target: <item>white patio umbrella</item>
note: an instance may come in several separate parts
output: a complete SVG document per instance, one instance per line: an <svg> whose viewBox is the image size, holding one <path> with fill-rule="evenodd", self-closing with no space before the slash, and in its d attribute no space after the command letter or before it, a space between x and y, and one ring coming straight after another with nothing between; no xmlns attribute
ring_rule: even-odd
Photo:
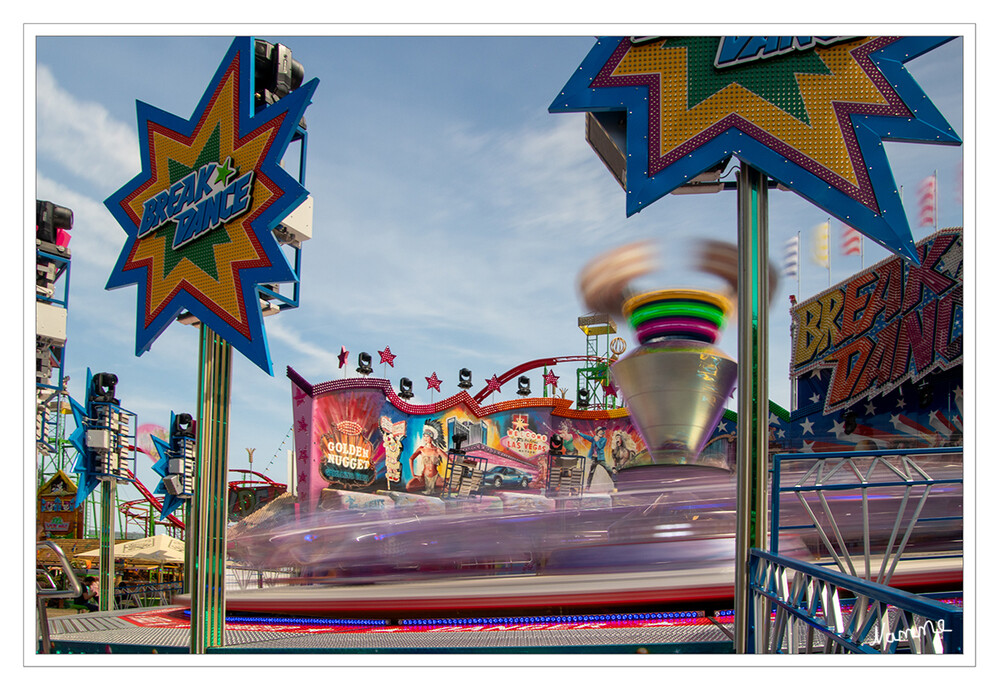
<svg viewBox="0 0 999 690"><path fill-rule="evenodd" d="M114 558L126 558L163 563L184 563L185 545L183 541L164 534L160 534L149 538L127 541L116 541L114 551ZM96 558L101 554L99 548L76 555L78 556Z"/></svg>

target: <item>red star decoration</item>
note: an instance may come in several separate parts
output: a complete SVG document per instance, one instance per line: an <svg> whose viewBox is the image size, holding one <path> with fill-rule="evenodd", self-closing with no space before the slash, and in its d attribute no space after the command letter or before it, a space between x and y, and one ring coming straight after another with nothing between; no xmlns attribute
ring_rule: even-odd
<svg viewBox="0 0 999 690"><path fill-rule="evenodd" d="M338 368L342 368L346 365L346 361L349 353L344 347L341 347L341 352L338 356L339 366Z"/></svg>
<svg viewBox="0 0 999 690"><path fill-rule="evenodd" d="M496 392L500 391L501 384L500 383L497 376L494 374L491 378L487 380L487 393L492 392Z"/></svg>
<svg viewBox="0 0 999 690"><path fill-rule="evenodd" d="M543 378L546 386L550 386L554 388L557 386L558 379L559 377L554 374L554 371L548 371Z"/></svg>
<svg viewBox="0 0 999 690"><path fill-rule="evenodd" d="M380 363L386 363L394 368L394 360L397 356L391 352L387 345L383 351L377 351L380 356Z"/></svg>
<svg viewBox="0 0 999 690"><path fill-rule="evenodd" d="M300 472L298 476L299 483L305 483L307 479L307 476L305 472Z"/></svg>
<svg viewBox="0 0 999 690"><path fill-rule="evenodd" d="M293 392L294 404L296 406L301 405L305 401L306 395L301 389L295 388Z"/></svg>
<svg viewBox="0 0 999 690"><path fill-rule="evenodd" d="M306 431L308 427L308 426L304 417L299 419L297 423L298 425L299 431Z"/></svg>
<svg viewBox="0 0 999 690"><path fill-rule="evenodd" d="M430 377L425 377L428 384L428 390L432 388L440 393L440 386L442 382L437 376L436 372L433 372Z"/></svg>

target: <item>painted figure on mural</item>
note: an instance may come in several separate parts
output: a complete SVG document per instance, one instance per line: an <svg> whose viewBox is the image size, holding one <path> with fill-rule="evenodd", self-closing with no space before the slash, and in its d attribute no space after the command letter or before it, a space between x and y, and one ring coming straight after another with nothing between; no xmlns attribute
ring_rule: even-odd
<svg viewBox="0 0 999 690"><path fill-rule="evenodd" d="M575 455L576 453L574 438L575 431L572 429L566 421L562 421L559 426L558 434L562 440L563 454L568 455Z"/></svg>
<svg viewBox="0 0 999 690"><path fill-rule="evenodd" d="M576 432L579 437L590 442L590 447L587 453L587 457L589 468L586 484L587 490L591 484L598 465L604 468L613 480L617 472L616 467L608 467L605 454L607 443L606 428L601 426L596 428L592 436L578 432Z"/></svg>
<svg viewBox="0 0 999 690"><path fill-rule="evenodd" d="M620 429L615 429L612 435L611 449L612 467L612 476L620 468L624 466L634 458L638 452L638 447L631 435Z"/></svg>
<svg viewBox="0 0 999 690"><path fill-rule="evenodd" d="M394 423L386 416L382 416L380 420L380 427L382 434L386 466L386 479L389 484L401 481L401 474L402 466L400 460L402 448L402 441L406 433L406 419Z"/></svg>
<svg viewBox="0 0 999 690"><path fill-rule="evenodd" d="M413 478L406 484L406 490L412 492L420 491L429 495L443 488L444 482L441 470L447 463L446 443L440 423L434 420L427 420L424 424L421 444L410 458L410 467Z"/></svg>

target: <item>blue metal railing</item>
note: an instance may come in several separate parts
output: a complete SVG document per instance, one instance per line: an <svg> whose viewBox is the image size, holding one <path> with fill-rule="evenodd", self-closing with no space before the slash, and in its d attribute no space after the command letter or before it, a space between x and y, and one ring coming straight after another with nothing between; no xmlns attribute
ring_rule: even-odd
<svg viewBox="0 0 999 690"><path fill-rule="evenodd" d="M756 549L750 549L749 592L747 651L755 653L846 652L868 654L925 653L963 654L963 612L959 607L902 591L801 561ZM850 603L840 597L840 591L850 592L855 599Z"/></svg>
<svg viewBox="0 0 999 690"><path fill-rule="evenodd" d="M826 492L858 491L861 502L859 506L863 516L864 557L869 563L870 553L870 527L868 519L868 492L872 490L905 489L899 497L898 515L889 541L889 552L894 551L894 562L900 560L916 524L942 523L948 521L962 521L963 515L922 516L921 512L928 497L935 488L963 485L961 478L932 478L913 465L918 476L903 478L903 472L897 468L884 467L897 475L898 479L871 481L856 479L848 482L838 478L834 481L827 474L823 482L821 478L809 485L799 484L782 487L782 467L793 462L813 460L819 463L828 460L843 460L844 466L858 472L853 460L896 459L905 463L913 463L912 457L958 455L963 454L963 447L947 448L926 448L884 451L862 451L823 453L778 454L773 459L770 504L770 551L777 554L780 532L789 530L814 529L824 541L834 560L846 570L853 566L843 560L848 554L837 555L831 538L824 534L815 516L803 499L809 494L816 495L832 524L833 537L842 545L843 541L826 501ZM781 498L794 494L808 513L813 524L781 525ZM903 530L902 515L913 489L918 489L921 494L911 515L910 524ZM803 477L813 475L810 469Z"/></svg>

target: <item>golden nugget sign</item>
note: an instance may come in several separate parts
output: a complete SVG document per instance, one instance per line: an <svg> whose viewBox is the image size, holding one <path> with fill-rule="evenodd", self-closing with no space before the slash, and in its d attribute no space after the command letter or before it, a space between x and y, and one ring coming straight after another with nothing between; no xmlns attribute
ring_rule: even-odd
<svg viewBox="0 0 999 690"><path fill-rule="evenodd" d="M885 260L870 269L795 307L792 313L794 333L792 375L799 376L817 368L833 368L825 405L826 412L844 408L864 398L869 399L908 380L916 381L932 371L948 369L962 362L963 312L963 246L961 229L939 231L916 245L920 264L914 265L897 258Z"/></svg>
<svg viewBox="0 0 999 690"><path fill-rule="evenodd" d="M321 473L326 480L351 483L358 482L369 482L372 478L371 458L373 449L371 442L363 436L363 429L360 424L349 420L338 422L330 433L322 435L320 441L323 457Z"/></svg>
<svg viewBox="0 0 999 690"><path fill-rule="evenodd" d="M142 172L104 202L128 237L106 286L111 289L133 284L138 285L136 354L141 354L184 311L192 315L270 374L271 363L264 333L258 285L293 282L298 279L273 234L274 228L307 197L306 189L279 165L319 81L314 79L265 107L254 106L254 43L249 37L234 40L190 119L183 119L140 102L137 107Z"/></svg>

